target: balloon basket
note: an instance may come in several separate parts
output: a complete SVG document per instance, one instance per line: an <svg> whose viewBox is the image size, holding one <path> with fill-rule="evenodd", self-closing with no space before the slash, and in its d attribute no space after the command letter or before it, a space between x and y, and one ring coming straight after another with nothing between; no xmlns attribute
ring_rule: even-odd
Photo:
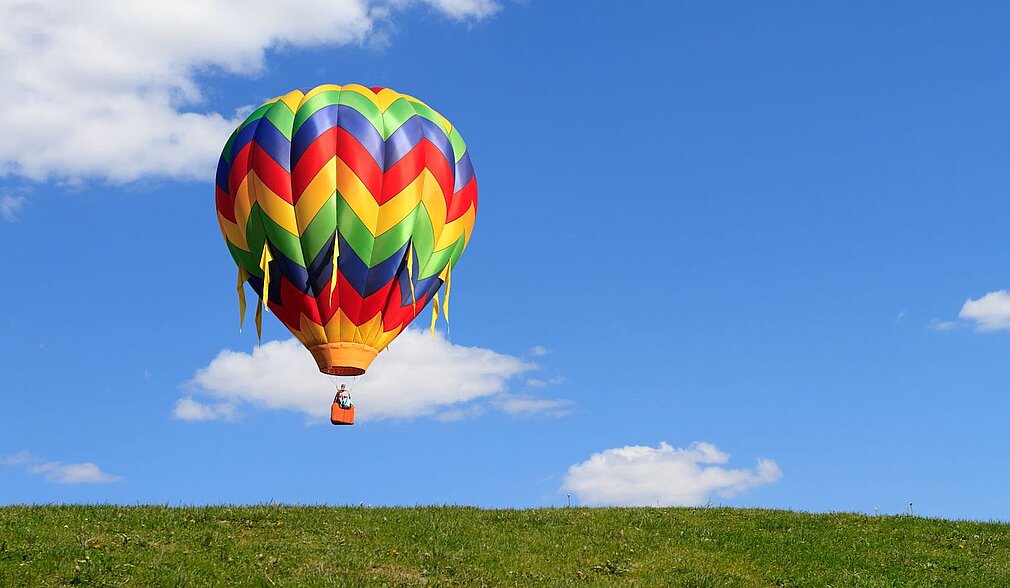
<svg viewBox="0 0 1010 588"><path fill-rule="evenodd" d="M340 407L338 403L334 402L331 407L331 423L334 425L354 425L354 414L355 412L353 404L350 408L345 409Z"/></svg>

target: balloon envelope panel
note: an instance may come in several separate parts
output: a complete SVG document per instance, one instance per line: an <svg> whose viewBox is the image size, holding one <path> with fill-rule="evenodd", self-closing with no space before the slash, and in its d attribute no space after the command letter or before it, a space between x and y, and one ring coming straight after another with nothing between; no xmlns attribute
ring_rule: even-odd
<svg viewBox="0 0 1010 588"><path fill-rule="evenodd" d="M216 196L219 225L243 279L264 299L268 307L312 353L324 372L347 375L362 373L374 357L408 325L449 278L472 233L477 207L477 184L464 140L448 120L416 98L385 88L369 88L358 85L327 85L290 92L260 106L238 127L225 146L217 169Z"/></svg>

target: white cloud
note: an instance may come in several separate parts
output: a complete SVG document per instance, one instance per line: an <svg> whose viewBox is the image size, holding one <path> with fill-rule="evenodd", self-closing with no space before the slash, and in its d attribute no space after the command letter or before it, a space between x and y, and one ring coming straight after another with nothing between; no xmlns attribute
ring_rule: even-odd
<svg viewBox="0 0 1010 588"><path fill-rule="evenodd" d="M542 357L548 355L551 351L545 347L540 345L535 345L537 346L532 347L530 351L531 354L536 357Z"/></svg>
<svg viewBox="0 0 1010 588"><path fill-rule="evenodd" d="M25 197L8 195L2 195L0 198L0 215L4 220L11 221L16 220L26 201Z"/></svg>
<svg viewBox="0 0 1010 588"><path fill-rule="evenodd" d="M0 465L19 466L25 466L27 472L34 475L41 475L47 481L66 485L102 483L108 483L122 480L122 478L102 471L97 465L91 462L66 464L58 461L46 461L25 451L0 459Z"/></svg>
<svg viewBox="0 0 1010 588"><path fill-rule="evenodd" d="M445 13L449 16L457 20L463 21L471 19L480 19L488 17L496 13L500 8L497 2L490 0L426 0L426 3Z"/></svg>
<svg viewBox="0 0 1010 588"><path fill-rule="evenodd" d="M564 377L559 375L555 375L547 378L531 378L526 381L526 386L532 388L542 388L550 386L560 385L566 383L567 379Z"/></svg>
<svg viewBox="0 0 1010 588"><path fill-rule="evenodd" d="M493 405L507 414L517 415L528 414L542 414L558 417L569 415L573 403L567 399L547 399L526 395L501 394L493 400Z"/></svg>
<svg viewBox="0 0 1010 588"><path fill-rule="evenodd" d="M450 421L480 414L487 406L512 414L542 413L551 416L560 416L568 401L542 400L529 396L513 396L509 391L510 382L537 367L516 357L481 348L458 345L445 340L440 331L434 338L420 329L408 329L397 338L388 349L379 355L367 373L352 385L359 420L406 419L424 416ZM327 417L334 390L333 381L319 372L310 355L296 339L264 343L249 353L224 350L206 367L198 371L188 387L191 394L177 402L174 416L190 420L206 420L220 417L244 404L263 409L279 409L304 413L313 421L322 421ZM208 396L216 402L213 408L192 398L196 395Z"/></svg>
<svg viewBox="0 0 1010 588"><path fill-rule="evenodd" d="M93 177L125 182L145 176L211 178L218 154L238 120L237 114L201 111L205 93L196 76L209 74L256 75L264 70L266 53L279 46L299 48L369 43L384 36L383 25L393 10L415 3L405 0L249 0L239 3L223 0L175 0L169 3L150 0L11 0L0 3L0 130L0 173L14 173L34 179ZM432 7L457 21L485 19L499 8L493 0L423 0ZM250 102L270 97L250 95Z"/></svg>
<svg viewBox="0 0 1010 588"><path fill-rule="evenodd" d="M954 321L944 321L937 319L933 319L929 324L929 328L940 331L947 331L955 329L962 325L960 322Z"/></svg>
<svg viewBox="0 0 1010 588"><path fill-rule="evenodd" d="M959 314L960 319L974 322L977 331L989 331L1010 329L1010 293L1006 290L999 290L988 293L976 300L968 299L963 305Z"/></svg>
<svg viewBox="0 0 1010 588"><path fill-rule="evenodd" d="M230 420L235 418L235 408L233 404L225 403L219 403L212 405L205 404L195 400L191 397L187 396L179 399L176 404L172 414L174 418L181 420L192 421L201 421L221 419L226 419Z"/></svg>
<svg viewBox="0 0 1010 588"><path fill-rule="evenodd" d="M13 454L0 459L0 465L8 465L13 466L20 465L24 465L37 460L32 454L26 451L23 451L16 454Z"/></svg>
<svg viewBox="0 0 1010 588"><path fill-rule="evenodd" d="M696 506L705 504L713 493L722 497L731 497L750 488L777 481L783 475L774 460L758 459L756 469L727 469L714 464L726 464L730 456L711 444L698 442L685 449L674 448L663 441L657 448L642 446L628 446L610 449L594 454L587 460L569 467L563 487L586 505L651 506Z"/></svg>

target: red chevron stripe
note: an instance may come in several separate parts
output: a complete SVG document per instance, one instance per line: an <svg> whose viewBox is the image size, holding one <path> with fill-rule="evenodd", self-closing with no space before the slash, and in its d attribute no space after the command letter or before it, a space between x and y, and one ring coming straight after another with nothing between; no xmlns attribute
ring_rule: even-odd
<svg viewBox="0 0 1010 588"><path fill-rule="evenodd" d="M355 137L343 129L339 129L337 137L337 153L340 158L356 175L373 196L381 193L383 178L382 170L372 157L371 153L364 148Z"/></svg>
<svg viewBox="0 0 1010 588"><path fill-rule="evenodd" d="M454 182L454 167L449 165L442 153L428 139L422 139L392 167L387 170L384 176L381 196L376 200L381 206L401 192L408 185L427 167L438 183L443 194L451 194Z"/></svg>
<svg viewBox="0 0 1010 588"><path fill-rule="evenodd" d="M404 327L413 320L424 307L428 300L428 298L417 299L415 304L409 304L403 307L399 303L403 296L398 279L393 282L392 294L389 299L389 303L383 312L383 330L388 331L392 330L398 327Z"/></svg>
<svg viewBox="0 0 1010 588"><path fill-rule="evenodd" d="M271 312L286 326L292 330L299 330L300 326L300 319L299 319L300 307L298 297L301 293L295 288L290 283L285 277L281 276L280 291L281 300L279 302L273 299L268 299L268 306Z"/></svg>
<svg viewBox="0 0 1010 588"><path fill-rule="evenodd" d="M251 164L260 180L276 194L286 201L293 204L291 189L292 189L290 175L264 150L257 144L253 143L254 147L250 155Z"/></svg>
<svg viewBox="0 0 1010 588"><path fill-rule="evenodd" d="M297 162L291 174L292 190L296 204L306 188L322 168L336 152L336 126L323 133L313 141Z"/></svg>
<svg viewBox="0 0 1010 588"><path fill-rule="evenodd" d="M229 192L233 197L233 202L239 186L249 172L249 163L252 144L250 143L243 147L236 155L232 162L229 172Z"/></svg>
<svg viewBox="0 0 1010 588"><path fill-rule="evenodd" d="M216 206L218 212L225 218L234 223L238 223L234 213L234 199L231 194L225 192L218 186L216 186L215 194Z"/></svg>
<svg viewBox="0 0 1010 588"><path fill-rule="evenodd" d="M461 217L469 210L472 205L476 209L477 201L477 184L475 178L472 178L470 182L453 195L447 210L446 224Z"/></svg>
<svg viewBox="0 0 1010 588"><path fill-rule="evenodd" d="M382 184L382 172L368 151L348 132L338 127L333 127L315 139L296 164L291 176L292 190L295 195L295 202L322 167L336 154L347 166L351 168L372 194L379 194Z"/></svg>
<svg viewBox="0 0 1010 588"><path fill-rule="evenodd" d="M296 331L301 330L301 318L303 314L317 324L324 325L332 320L339 307L351 322L360 326L371 320L379 313L383 313L383 328L387 331L397 327L405 327L421 312L430 297L418 299L414 305L399 306L403 295L398 280L395 280L370 296L363 298L354 290L342 275L338 275L338 293L331 305L328 289L317 297L309 296L296 288L284 277L280 276L280 302L271 300L269 304L270 309L281 322L291 330Z"/></svg>

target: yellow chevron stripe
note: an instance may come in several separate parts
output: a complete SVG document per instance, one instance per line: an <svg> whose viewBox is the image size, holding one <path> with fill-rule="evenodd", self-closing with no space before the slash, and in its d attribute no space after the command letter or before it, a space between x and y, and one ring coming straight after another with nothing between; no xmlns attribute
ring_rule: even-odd
<svg viewBox="0 0 1010 588"><path fill-rule="evenodd" d="M293 328L288 327L288 330L305 346L309 346L313 344L311 340L303 333L299 330L291 329ZM262 308L261 304L258 308Z"/></svg>
<svg viewBox="0 0 1010 588"><path fill-rule="evenodd" d="M347 316L342 309L338 309L336 313L324 328L327 338L329 342L361 342L360 338L357 334L357 327Z"/></svg>
<svg viewBox="0 0 1010 588"><path fill-rule="evenodd" d="M402 97L402 94L384 87L376 96L377 104L379 107L380 111L384 113L390 106Z"/></svg>
<svg viewBox="0 0 1010 588"><path fill-rule="evenodd" d="M468 236L474 224L476 212L472 205L464 215L446 224L441 234L439 234L434 250L437 251L454 244L465 231Z"/></svg>
<svg viewBox="0 0 1010 588"><path fill-rule="evenodd" d="M342 87L336 84L323 84L312 89L301 98L300 105L305 103L318 94L329 91L340 91Z"/></svg>
<svg viewBox="0 0 1010 588"><path fill-rule="evenodd" d="M440 198L444 198L439 190L436 180L428 169L424 168L419 175L398 194L377 209L376 235L380 235L400 223L416 209L418 204L425 199L434 197L430 192L434 192Z"/></svg>
<svg viewBox="0 0 1010 588"><path fill-rule="evenodd" d="M373 343L383 332L383 313L380 311L376 316L369 320L366 324L361 327L364 334L364 340L366 345L374 346Z"/></svg>
<svg viewBox="0 0 1010 588"><path fill-rule="evenodd" d="M427 176L421 175L420 177L427 177L431 179L425 182L422 200L431 223L435 242L437 245L437 240L444 227L445 220L447 215L446 196L442 193L438 184L429 172Z"/></svg>
<svg viewBox="0 0 1010 588"><path fill-rule="evenodd" d="M304 338L303 344L308 345L315 345L322 344L327 342L327 337L324 328L316 323L304 314L300 314L300 326L301 332Z"/></svg>
<svg viewBox="0 0 1010 588"><path fill-rule="evenodd" d="M372 102L381 112L381 104L376 95L368 88L359 84L348 84L343 86L342 91L350 91L358 94Z"/></svg>
<svg viewBox="0 0 1010 588"><path fill-rule="evenodd" d="M283 101L293 113L296 112L304 95L300 90L294 90L276 99Z"/></svg>
<svg viewBox="0 0 1010 588"><path fill-rule="evenodd" d="M299 234L295 211L293 206L275 193L259 179L257 174L253 171L250 175L250 184L251 192L266 215L277 224L293 235Z"/></svg>
<svg viewBox="0 0 1010 588"><path fill-rule="evenodd" d="M389 344L403 329L399 325L391 331L385 331L383 325L383 316L381 312L359 327L349 319L342 309L338 309L336 313L325 327L317 324L305 315L300 315L300 331L291 331L304 345L308 346L330 342L354 342L368 345L380 351L386 348Z"/></svg>
<svg viewBox="0 0 1010 588"><path fill-rule="evenodd" d="M390 343L394 339L402 332L403 328L399 326L394 329L395 330L383 332L371 345L380 351L384 350Z"/></svg>
<svg viewBox="0 0 1010 588"><path fill-rule="evenodd" d="M402 221L413 212L419 202L425 202L433 223L440 227L437 223L446 216L445 197L430 170L424 168L419 175L398 194L381 206L376 203L375 199L349 166L337 158L336 187L344 200L374 237L381 235Z"/></svg>
<svg viewBox="0 0 1010 588"><path fill-rule="evenodd" d="M218 217L219 225L228 242L241 249L247 251L249 250L245 235L244 229L229 220L218 213Z"/></svg>
<svg viewBox="0 0 1010 588"><path fill-rule="evenodd" d="M341 159L337 158L336 167L336 187L341 196L354 212L365 227L375 236L379 207L372 195L351 168L344 163Z"/></svg>
<svg viewBox="0 0 1010 588"><path fill-rule="evenodd" d="M305 229L337 189L337 178L336 157L334 156L323 166L302 192L295 206L295 215L298 227L298 235L301 236Z"/></svg>
<svg viewBox="0 0 1010 588"><path fill-rule="evenodd" d="M249 189L249 175L253 172L247 172L236 190L235 197L234 211L236 219L243 236L243 240L246 240L246 228L254 199Z"/></svg>
<svg viewBox="0 0 1010 588"><path fill-rule="evenodd" d="M341 327L341 323L337 315L339 315L342 311L338 308L337 312L334 316L324 327L327 342L338 342L342 341L341 336L342 332Z"/></svg>

